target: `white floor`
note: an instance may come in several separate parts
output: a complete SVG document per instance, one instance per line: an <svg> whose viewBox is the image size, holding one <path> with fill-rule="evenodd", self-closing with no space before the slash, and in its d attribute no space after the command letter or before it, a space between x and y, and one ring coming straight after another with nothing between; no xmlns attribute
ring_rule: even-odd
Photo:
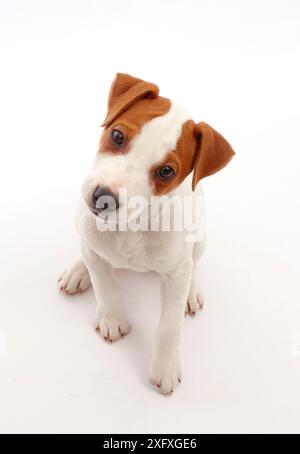
<svg viewBox="0 0 300 454"><path fill-rule="evenodd" d="M175 2L169 32L182 55L182 62L175 59L175 44L170 50L168 68L160 69L165 53L159 48L167 7L157 19L153 11L140 10L137 2L130 2L133 24L147 12L155 22L157 33L153 39L158 53L150 62L141 51L151 43L149 24L140 38L137 57L130 44L136 43L133 28L125 38L128 48L120 52L120 40L128 29L115 11L97 6L97 2L83 2L91 8L77 6L68 21L72 3L65 0L43 9L38 2L31 2L26 11L18 1L18 8L10 10L9 2L1 4L5 20L0 33L1 61L8 71L1 74L1 96L5 107L1 112L0 302L0 432L105 432L109 433L276 432L300 432L300 305L299 100L299 10L297 2L259 2L259 15L252 2L227 2L227 10L206 5L202 11L191 1L195 9L192 15ZM195 318L185 320L182 343L183 382L171 398L162 397L148 384L148 370L154 331L159 315L159 289L157 276L120 272L119 277L132 325L131 335L114 344L106 345L93 330L95 301L92 289L82 296L67 297L57 292L56 281L59 275L77 256L79 247L73 221L81 183L96 150L100 123L104 114L109 82L116 70L126 71L161 84L163 95L177 97L198 119L209 121L232 142L237 154L228 169L204 182L208 215L208 248L203 258L201 278L206 302L204 311ZM109 19L113 27L112 40L106 43ZM181 23L187 34L175 35ZM201 27L195 28L197 16L201 19ZM208 24L218 24L213 31ZM199 56L194 50L199 42ZM191 66L189 75L183 68Z"/></svg>

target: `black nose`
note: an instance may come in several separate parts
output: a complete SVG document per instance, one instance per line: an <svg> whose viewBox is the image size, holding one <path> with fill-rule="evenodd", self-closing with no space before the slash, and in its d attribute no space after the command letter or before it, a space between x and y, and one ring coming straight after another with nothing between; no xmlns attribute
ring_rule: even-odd
<svg viewBox="0 0 300 454"><path fill-rule="evenodd" d="M92 209L95 214L101 213L103 211L113 211L117 209L118 209L119 205L118 195L112 192L108 187L104 186L98 186L95 190L92 197Z"/></svg>

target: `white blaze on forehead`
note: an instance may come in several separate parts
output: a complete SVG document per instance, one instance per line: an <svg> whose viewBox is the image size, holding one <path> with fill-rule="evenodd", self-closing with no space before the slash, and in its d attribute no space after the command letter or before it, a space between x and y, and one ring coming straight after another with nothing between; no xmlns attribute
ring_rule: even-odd
<svg viewBox="0 0 300 454"><path fill-rule="evenodd" d="M164 115L156 117L145 124L138 135L133 139L129 154L131 158L140 162L142 161L149 167L162 160L167 153L175 149L178 140L181 134L182 127L185 122L191 119L191 116L179 105L172 102L170 110Z"/></svg>

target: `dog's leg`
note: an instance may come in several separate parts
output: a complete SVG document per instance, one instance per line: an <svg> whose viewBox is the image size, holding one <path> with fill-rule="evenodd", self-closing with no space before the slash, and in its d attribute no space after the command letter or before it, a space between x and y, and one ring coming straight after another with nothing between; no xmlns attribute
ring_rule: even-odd
<svg viewBox="0 0 300 454"><path fill-rule="evenodd" d="M179 345L186 301L190 285L192 269L192 260L181 265L180 269L170 274L162 276L161 295L162 302L161 317L156 333L154 353L151 366L150 380L152 384L156 386L159 391L164 394L168 394L172 393L175 387L181 380L181 371L179 361Z"/></svg>
<svg viewBox="0 0 300 454"><path fill-rule="evenodd" d="M111 342L115 341L129 333L130 329L125 309L121 301L120 294L120 289L114 277L114 270L107 262L97 255L87 247L84 245L82 249L84 261L89 271L90 277L97 301L96 320L96 330L107 340Z"/></svg>
<svg viewBox="0 0 300 454"><path fill-rule="evenodd" d="M63 273L58 282L60 290L64 292L69 295L78 293L82 293L88 289L90 285L90 279L88 271L82 260L78 260L67 270Z"/></svg>
<svg viewBox="0 0 300 454"><path fill-rule="evenodd" d="M199 265L200 259L194 260L193 267L191 283L189 294L187 300L185 311L185 314L190 314L193 318L197 312L203 309L204 299L202 293L200 289L199 278Z"/></svg>
<svg viewBox="0 0 300 454"><path fill-rule="evenodd" d="M206 241L204 237L205 240L194 243L193 252L193 267L191 283L190 289L186 304L185 314L189 314L194 317L198 311L203 309L204 301L200 288L199 275L200 277L200 259L204 251L206 246Z"/></svg>

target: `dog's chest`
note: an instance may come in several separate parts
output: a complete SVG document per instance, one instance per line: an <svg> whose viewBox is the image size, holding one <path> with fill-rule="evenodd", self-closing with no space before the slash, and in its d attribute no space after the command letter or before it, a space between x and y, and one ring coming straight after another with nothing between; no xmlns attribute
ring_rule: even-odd
<svg viewBox="0 0 300 454"><path fill-rule="evenodd" d="M145 244L141 235L139 232L103 232L98 234L98 238L93 244L96 251L102 256L115 268L126 268L138 271L147 271L153 267L153 259L146 254Z"/></svg>

